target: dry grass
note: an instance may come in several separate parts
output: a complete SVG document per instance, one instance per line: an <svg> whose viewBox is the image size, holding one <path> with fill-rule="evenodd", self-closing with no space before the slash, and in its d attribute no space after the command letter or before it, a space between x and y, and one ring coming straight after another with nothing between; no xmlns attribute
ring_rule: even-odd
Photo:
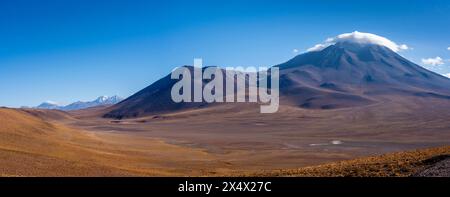
<svg viewBox="0 0 450 197"><path fill-rule="evenodd" d="M1 108L0 113L0 175L5 176L172 176L176 175L180 176L187 172L191 175L207 175L205 165L218 166L210 156L202 150L175 146L153 138L135 137L126 135L88 132L77 130L55 123L48 122L27 112L20 110Z"/></svg>
<svg viewBox="0 0 450 197"><path fill-rule="evenodd" d="M391 176L400 177L410 176L419 171L439 161L444 158L448 158L450 155L450 146L442 147L410 151L385 154L380 156L369 157L321 165L296 169L287 169L268 171L256 174L251 174L251 176L295 176L318 177L393 177Z"/></svg>

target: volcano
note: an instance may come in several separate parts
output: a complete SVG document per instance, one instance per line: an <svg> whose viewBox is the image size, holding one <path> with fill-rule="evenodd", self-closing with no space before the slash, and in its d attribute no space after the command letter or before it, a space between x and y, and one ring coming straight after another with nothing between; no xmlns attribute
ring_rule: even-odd
<svg viewBox="0 0 450 197"><path fill-rule="evenodd" d="M373 44L363 44L348 42L339 42L320 51L309 52L296 57L283 64L277 65L280 69L280 92L285 104L298 105L305 108L319 108L323 109L347 107L362 105L402 96L431 97L446 99L450 99L450 79L425 69L404 58L387 47Z"/></svg>
<svg viewBox="0 0 450 197"><path fill-rule="evenodd" d="M450 99L450 79L425 69L404 58L389 48L382 45L345 41L333 44L319 51L308 52L297 56L282 64L274 65L280 69L280 105L286 105L309 109L325 110L363 106L385 101L408 97L426 98L431 97L439 99ZM109 118L130 118L207 107L212 107L216 105L203 102L195 103L176 103L172 101L170 94L171 88L177 81L172 79L168 75L126 99L120 103L110 107L104 117Z"/></svg>

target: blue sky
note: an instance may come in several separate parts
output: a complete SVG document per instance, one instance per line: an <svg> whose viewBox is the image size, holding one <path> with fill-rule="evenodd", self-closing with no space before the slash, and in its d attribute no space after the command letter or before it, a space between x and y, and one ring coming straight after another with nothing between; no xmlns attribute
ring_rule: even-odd
<svg viewBox="0 0 450 197"><path fill-rule="evenodd" d="M442 61L426 67L443 74L450 73L450 20L450 2L446 1L331 1L273 1L253 0L177 1L170 1L58 0L0 1L0 106L18 107L23 106L35 106L44 101L50 100L62 103L67 103L79 100L91 100L101 95L118 95L124 97L129 96L167 74L176 66L192 64L194 58L203 58L204 65L235 66L269 66L281 63L295 56L292 50L297 49L302 52L327 38L344 33L356 31L367 32L383 36L397 43L406 44L412 49L400 52L404 56L420 65L423 59L440 57Z"/></svg>

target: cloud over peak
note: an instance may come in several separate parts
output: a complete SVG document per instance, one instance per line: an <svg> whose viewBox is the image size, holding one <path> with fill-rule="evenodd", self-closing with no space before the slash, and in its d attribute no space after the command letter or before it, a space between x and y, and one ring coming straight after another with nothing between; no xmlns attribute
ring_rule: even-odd
<svg viewBox="0 0 450 197"><path fill-rule="evenodd" d="M324 43L317 44L313 47L312 47L307 50L308 52L313 51L319 51L329 46L339 42L350 42L362 44L372 44L381 45L386 47L396 52L409 49L408 45L402 44L397 44L394 42L384 37L369 33L366 33L355 31L354 32L341 34L335 37L326 39Z"/></svg>
<svg viewBox="0 0 450 197"><path fill-rule="evenodd" d="M58 103L50 100L46 100L48 101L43 102L49 104L58 105Z"/></svg>
<svg viewBox="0 0 450 197"><path fill-rule="evenodd" d="M444 64L444 60L441 57L437 56L438 57L432 58L421 59L422 63L426 65L431 65L433 66L442 65Z"/></svg>

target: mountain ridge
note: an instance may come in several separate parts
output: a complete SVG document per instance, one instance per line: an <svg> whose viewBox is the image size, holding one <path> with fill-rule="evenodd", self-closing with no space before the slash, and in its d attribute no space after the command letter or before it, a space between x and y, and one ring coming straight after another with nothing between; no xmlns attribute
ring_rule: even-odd
<svg viewBox="0 0 450 197"><path fill-rule="evenodd" d="M313 51L298 55L284 63L274 66L280 68L280 105L289 105L309 109L334 109L367 105L387 99L393 99L397 97L432 97L442 99L450 99L450 79L444 77L417 65L384 46L373 44L366 44L347 42L338 42L319 51ZM205 107L212 105L203 103L174 103L170 97L170 89L177 80L171 80L169 74L120 103L109 108L109 112L103 116L107 118L128 118Z"/></svg>
<svg viewBox="0 0 450 197"><path fill-rule="evenodd" d="M118 103L122 101L124 99L116 95L110 97L106 96L101 96L92 101L85 101L87 102L80 101L74 102L70 104L62 106L61 106L54 102L48 102L48 101L41 104L34 108L43 109L54 109L58 110L67 111L77 110L84 109L92 107L107 105L113 105Z"/></svg>

